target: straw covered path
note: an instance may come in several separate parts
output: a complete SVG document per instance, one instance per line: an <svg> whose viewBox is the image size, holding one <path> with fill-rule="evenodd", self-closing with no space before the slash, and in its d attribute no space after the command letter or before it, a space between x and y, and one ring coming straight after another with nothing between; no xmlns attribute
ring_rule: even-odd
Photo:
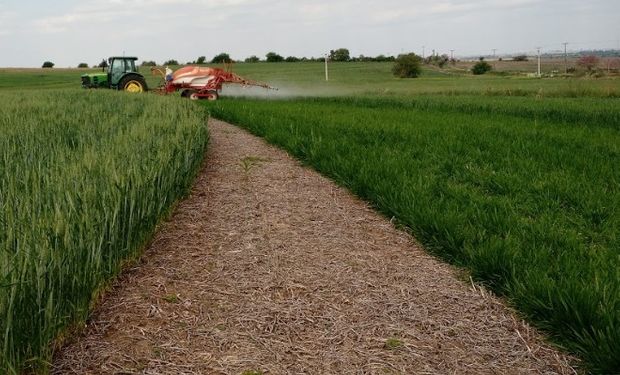
<svg viewBox="0 0 620 375"><path fill-rule="evenodd" d="M519 320L501 301L469 283L458 271L426 254L411 237L342 188L262 140L219 120L210 120L211 141L207 161L188 198L179 204L169 221L163 224L139 264L124 273L95 311L84 332L54 355L53 374L262 374L490 374L573 373L565 356L543 342L539 334Z"/></svg>

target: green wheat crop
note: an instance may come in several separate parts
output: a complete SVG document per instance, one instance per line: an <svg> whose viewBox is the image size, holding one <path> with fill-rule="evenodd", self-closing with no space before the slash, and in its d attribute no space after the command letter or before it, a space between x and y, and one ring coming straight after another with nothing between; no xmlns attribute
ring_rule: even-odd
<svg viewBox="0 0 620 375"><path fill-rule="evenodd" d="M106 281L118 273L123 262L136 257L160 220L165 216L175 201L185 194L203 158L207 140L206 113L187 101L148 95L135 96L109 91L68 90L39 92L0 92L0 291L0 373L18 373L24 371L45 371L50 357L50 344L64 328L85 318L93 298Z"/></svg>

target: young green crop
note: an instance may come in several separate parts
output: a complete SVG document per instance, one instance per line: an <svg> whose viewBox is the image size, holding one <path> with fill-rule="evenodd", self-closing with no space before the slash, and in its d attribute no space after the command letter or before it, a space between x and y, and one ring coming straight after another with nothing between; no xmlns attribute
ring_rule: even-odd
<svg viewBox="0 0 620 375"><path fill-rule="evenodd" d="M620 138L620 102L615 99L548 99L427 96L411 100L330 99L278 101L242 100L224 100L208 106L214 116L240 125L278 145L374 204L389 216L394 216L411 228L428 250L454 263L468 268L472 275L506 296L536 324L550 333L555 341L583 357L592 371L611 374L620 368Z"/></svg>
<svg viewBox="0 0 620 375"><path fill-rule="evenodd" d="M438 93L456 95L515 96L544 97L620 97L620 79L616 77L606 77L597 79L577 78L528 78L522 75L497 76L490 74L475 76L464 70L448 68L442 70L424 65L420 78L402 79L394 77L392 73L393 63L363 62L330 63L329 68L329 82L325 82L324 63L300 62L298 63L245 63L235 64L234 71L243 77L269 83L281 90L268 92L257 88L246 90L234 85L226 86L224 90L224 96L234 93L240 95L268 95L272 97L358 95L393 98L403 96L413 96ZM89 72L101 72L101 69L20 69L0 68L0 90L17 88L36 90L54 88L79 88L81 84L80 75ZM150 89L162 83L160 77L153 76L148 68L140 67ZM510 62L494 62L501 66Z"/></svg>
<svg viewBox="0 0 620 375"><path fill-rule="evenodd" d="M63 91L0 93L0 212L0 374L45 370L50 353L50 344L64 327L85 319L91 301L106 281L118 273L123 262L136 257L158 223L176 200L185 194L203 158L207 140L206 113L188 101L145 95L132 95L104 90L98 91L67 90Z"/></svg>

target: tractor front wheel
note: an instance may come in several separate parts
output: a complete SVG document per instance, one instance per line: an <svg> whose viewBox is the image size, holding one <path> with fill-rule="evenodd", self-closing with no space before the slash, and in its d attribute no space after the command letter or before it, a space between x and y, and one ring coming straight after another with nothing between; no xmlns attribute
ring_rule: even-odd
<svg viewBox="0 0 620 375"><path fill-rule="evenodd" d="M132 93L139 93L147 91L147 85L143 77L137 76L127 76L122 79L119 83L118 87L120 90Z"/></svg>

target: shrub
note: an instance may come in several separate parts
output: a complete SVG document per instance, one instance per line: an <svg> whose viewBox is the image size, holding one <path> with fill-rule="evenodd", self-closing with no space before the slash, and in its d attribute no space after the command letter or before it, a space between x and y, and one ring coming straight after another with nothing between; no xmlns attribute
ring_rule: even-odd
<svg viewBox="0 0 620 375"><path fill-rule="evenodd" d="M55 64L53 62L49 61L45 61L42 65L42 68L53 68L53 67Z"/></svg>
<svg viewBox="0 0 620 375"><path fill-rule="evenodd" d="M473 74L475 75L479 75L484 74L492 70L492 66L484 60L481 60L475 64L472 69Z"/></svg>
<svg viewBox="0 0 620 375"><path fill-rule="evenodd" d="M178 61L174 59L171 59L166 61L162 64L165 65L180 65Z"/></svg>
<svg viewBox="0 0 620 375"><path fill-rule="evenodd" d="M576 64L584 68L589 72L590 72L595 68L596 68L599 62L599 58L597 56L591 55L586 55L588 56L583 56L578 59Z"/></svg>
<svg viewBox="0 0 620 375"><path fill-rule="evenodd" d="M329 59L333 61L345 62L350 60L350 53L348 49L344 48L340 48L336 50L331 50L329 55Z"/></svg>
<svg viewBox="0 0 620 375"><path fill-rule="evenodd" d="M402 54L397 57L394 64L392 71L395 76L402 78L415 78L419 76L421 72L421 58L414 53L407 54Z"/></svg>
<svg viewBox="0 0 620 375"><path fill-rule="evenodd" d="M78 68L88 68L88 64L86 63L79 63L78 66Z"/></svg>
<svg viewBox="0 0 620 375"><path fill-rule="evenodd" d="M286 62L299 62L300 60L300 59L294 56L290 56L285 59Z"/></svg>
<svg viewBox="0 0 620 375"><path fill-rule="evenodd" d="M432 55L428 57L425 59L425 63L438 66L439 68L443 68L449 60L450 60L448 56L444 54L445 55Z"/></svg>
<svg viewBox="0 0 620 375"><path fill-rule="evenodd" d="M396 58L393 56L378 55L378 56L374 58L374 61L379 62L391 62L396 61Z"/></svg>
<svg viewBox="0 0 620 375"><path fill-rule="evenodd" d="M280 62L284 61L284 57L274 52L270 52L266 54L266 61L269 62Z"/></svg>
<svg viewBox="0 0 620 375"><path fill-rule="evenodd" d="M513 57L513 61L528 61L528 57L525 55L518 55Z"/></svg>
<svg viewBox="0 0 620 375"><path fill-rule="evenodd" d="M245 62L248 63L257 63L261 60L256 56L254 55L245 59Z"/></svg>
<svg viewBox="0 0 620 375"><path fill-rule="evenodd" d="M141 66L157 66L156 62L154 61L143 61L141 64Z"/></svg>
<svg viewBox="0 0 620 375"><path fill-rule="evenodd" d="M227 63L231 61L230 55L227 53L221 53L217 55L211 60L211 63L217 64L220 63Z"/></svg>

